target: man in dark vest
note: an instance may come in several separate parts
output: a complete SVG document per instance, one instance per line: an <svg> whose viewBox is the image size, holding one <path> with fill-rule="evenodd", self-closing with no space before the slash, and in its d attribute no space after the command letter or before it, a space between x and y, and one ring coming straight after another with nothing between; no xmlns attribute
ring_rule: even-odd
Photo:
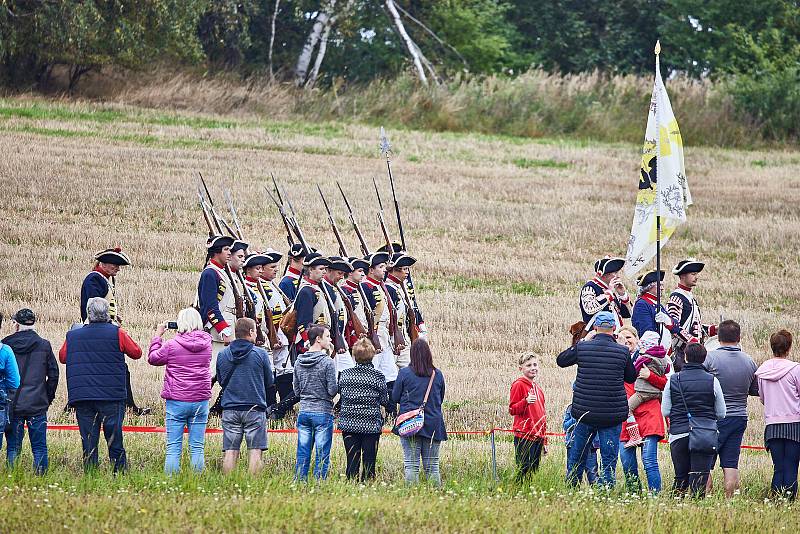
<svg viewBox="0 0 800 534"><path fill-rule="evenodd" d="M592 441L595 436L599 436L601 458L600 483L610 488L615 484L621 426L628 416L628 405L624 382L633 383L637 376L627 348L617 343L613 336L617 318L609 311L602 311L595 314L594 329L584 339L558 355L557 360L559 367L578 366L573 393L571 414L577 422L573 432L574 440L567 457L567 483L576 487L581 480Z"/></svg>
<svg viewBox="0 0 800 534"><path fill-rule="evenodd" d="M140 359L142 351L124 330L111 322L108 301L99 296L88 299L87 308L88 323L67 333L66 339L59 353L59 359L66 367L68 402L74 407L81 437L84 467L89 469L98 465L98 444L101 425L107 442L110 460L114 465L114 473L127 468L122 428L125 411L126 391L126 373L125 354L132 359Z"/></svg>

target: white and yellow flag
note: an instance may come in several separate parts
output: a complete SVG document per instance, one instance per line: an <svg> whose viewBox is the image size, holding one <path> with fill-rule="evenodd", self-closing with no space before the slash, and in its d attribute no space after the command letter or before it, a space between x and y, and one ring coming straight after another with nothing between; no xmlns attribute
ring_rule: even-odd
<svg viewBox="0 0 800 534"><path fill-rule="evenodd" d="M686 220L686 209L692 202L685 173L682 139L660 72L659 60L660 44L656 43L656 71L642 153L640 176L634 218L626 256L625 273L629 276L634 275L656 256L657 242L657 215L661 215L661 229L660 246L664 246L679 225Z"/></svg>

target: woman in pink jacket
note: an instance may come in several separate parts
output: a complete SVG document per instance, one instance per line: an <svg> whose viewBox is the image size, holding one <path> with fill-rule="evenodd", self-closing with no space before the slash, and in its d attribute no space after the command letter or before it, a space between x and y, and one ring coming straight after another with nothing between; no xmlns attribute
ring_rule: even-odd
<svg viewBox="0 0 800 534"><path fill-rule="evenodd" d="M770 336L770 344L774 357L762 364L755 373L758 380L759 395L764 406L765 420L765 442L773 460L774 470L771 486L773 494L795 500L798 488L798 467L800 463L800 364L789 360L789 354L792 344L792 334L785 330L781 330Z"/></svg>
<svg viewBox="0 0 800 534"><path fill-rule="evenodd" d="M193 308L186 308L179 313L177 319L177 334L174 339L164 342L162 337L167 328L165 324L159 324L149 347L148 362L155 366L166 366L163 389L161 395L166 401L166 413L165 420L167 444L166 449L165 472L170 473L179 471L182 449L184 428L188 427L189 447L192 467L197 471L202 471L204 467L204 440L209 408L209 401L211 394L211 381L210 368L212 353L212 340L210 335L204 331L201 317L198 311Z"/></svg>

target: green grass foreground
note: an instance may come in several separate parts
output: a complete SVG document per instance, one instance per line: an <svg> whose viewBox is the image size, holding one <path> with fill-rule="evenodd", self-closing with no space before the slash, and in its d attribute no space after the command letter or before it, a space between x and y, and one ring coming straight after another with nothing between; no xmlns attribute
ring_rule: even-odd
<svg viewBox="0 0 800 534"><path fill-rule="evenodd" d="M378 480L367 485L350 483L343 478L344 460L340 436L335 436L330 478L322 483L298 484L293 482L294 436L271 435L265 470L259 476L249 477L242 468L227 477L219 472L220 436L209 436L206 446L207 469L200 477L186 470L174 477L163 475L164 444L162 435L125 435L131 469L123 476L113 476L104 457L99 470L84 477L80 464L80 449L76 433L54 432L50 434L50 470L44 478L32 475L30 449L25 449L19 466L3 473L0 491L0 532L22 532L34 527L39 531L127 532L132 531L201 531L370 532L425 531L440 532L490 531L599 532L634 531L641 532L710 531L777 532L797 524L798 506L764 501L764 472L744 474L745 490L732 501L725 501L717 491L704 501L684 501L668 496L652 497L627 494L621 484L609 494L584 488L578 491L568 489L563 482L564 451L560 444L553 443L541 469L527 484L514 483L511 442L504 439L498 442L499 483L492 482L488 439L453 439L444 444L442 461L443 487L406 487L402 477L402 452L395 436L384 437L379 453ZM666 487L672 482L664 446L661 457ZM101 458L107 453L101 445Z"/></svg>

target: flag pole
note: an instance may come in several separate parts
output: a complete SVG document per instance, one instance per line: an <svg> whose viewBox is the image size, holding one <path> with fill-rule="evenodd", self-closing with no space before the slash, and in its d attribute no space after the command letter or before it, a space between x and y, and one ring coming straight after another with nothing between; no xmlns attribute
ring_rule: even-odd
<svg viewBox="0 0 800 534"><path fill-rule="evenodd" d="M658 172L662 170L659 159L660 159L660 122L658 119L660 107L657 102L655 111L657 132L656 149L656 247L656 258L657 306L656 313L660 312L661 308L661 278L660 274L661 268L661 198L659 190ZM660 40L657 40L654 51L655 53L656 77L660 77L660 64L659 60L660 50ZM659 324L659 336L663 325Z"/></svg>

